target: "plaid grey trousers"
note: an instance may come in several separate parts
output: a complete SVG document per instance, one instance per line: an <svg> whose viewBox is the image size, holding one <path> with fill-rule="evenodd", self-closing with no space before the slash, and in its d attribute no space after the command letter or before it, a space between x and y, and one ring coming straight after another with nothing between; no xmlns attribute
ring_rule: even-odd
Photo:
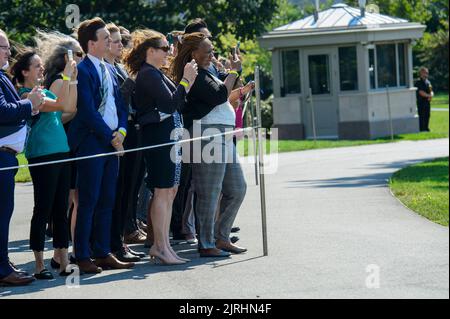
<svg viewBox="0 0 450 319"><path fill-rule="evenodd" d="M228 241L234 221L246 194L247 185L243 173L242 169L237 157L232 135L227 135L213 140L201 141L201 147L203 155L200 163L192 163L192 177L197 197L195 210L197 223L197 230L199 237L199 249L215 248L215 240L218 239ZM202 125L202 131L204 135L212 135L205 130L214 129L223 133L226 130L233 129L233 127L222 125ZM218 157L222 160L211 162L205 159L205 147L208 154L217 155L217 152L223 152ZM216 222L215 217L221 193L224 194L220 203L220 212Z"/></svg>

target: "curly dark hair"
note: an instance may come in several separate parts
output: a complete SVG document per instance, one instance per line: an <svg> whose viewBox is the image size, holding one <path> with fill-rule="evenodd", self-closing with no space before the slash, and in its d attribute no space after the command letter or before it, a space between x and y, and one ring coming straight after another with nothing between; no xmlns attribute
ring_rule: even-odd
<svg viewBox="0 0 450 319"><path fill-rule="evenodd" d="M184 72L184 68L187 63L191 62L193 58L192 53L198 49L203 41L208 39L204 34L199 32L196 32L191 34L185 34L182 39L182 41L178 46L178 53L173 62L171 66L171 71L170 73L172 78L175 82L179 82L183 77Z"/></svg>
<svg viewBox="0 0 450 319"><path fill-rule="evenodd" d="M15 86L19 85L19 84L23 85L25 81L24 74L21 72L29 70L30 67L32 62L32 58L36 55L37 55L37 52L33 50L29 50L22 52L16 56L14 64L10 67L10 72L13 77L12 81Z"/></svg>

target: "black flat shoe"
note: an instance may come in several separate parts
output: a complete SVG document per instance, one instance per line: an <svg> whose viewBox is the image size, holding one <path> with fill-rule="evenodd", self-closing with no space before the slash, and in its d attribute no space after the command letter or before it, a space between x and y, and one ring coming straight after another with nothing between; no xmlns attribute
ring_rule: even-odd
<svg viewBox="0 0 450 319"><path fill-rule="evenodd" d="M54 277L52 273L49 270L45 269L38 274L34 274L34 277L39 280L49 280L54 279Z"/></svg>
<svg viewBox="0 0 450 319"><path fill-rule="evenodd" d="M240 239L238 236L234 236L230 238L231 243L233 243L233 244L239 241Z"/></svg>
<svg viewBox="0 0 450 319"><path fill-rule="evenodd" d="M58 269L60 268L60 264L53 259L55 258L53 258L51 259L51 263L50 263L52 268L54 269Z"/></svg>
<svg viewBox="0 0 450 319"><path fill-rule="evenodd" d="M240 231L240 227L232 227L231 231L232 233L236 233Z"/></svg>

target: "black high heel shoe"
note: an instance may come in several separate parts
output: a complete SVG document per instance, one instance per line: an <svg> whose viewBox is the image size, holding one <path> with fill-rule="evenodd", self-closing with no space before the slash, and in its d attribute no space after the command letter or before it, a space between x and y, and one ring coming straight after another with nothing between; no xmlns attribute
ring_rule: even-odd
<svg viewBox="0 0 450 319"><path fill-rule="evenodd" d="M49 270L45 269L38 274L34 274L34 277L39 280L49 280L54 279L54 277L52 273Z"/></svg>

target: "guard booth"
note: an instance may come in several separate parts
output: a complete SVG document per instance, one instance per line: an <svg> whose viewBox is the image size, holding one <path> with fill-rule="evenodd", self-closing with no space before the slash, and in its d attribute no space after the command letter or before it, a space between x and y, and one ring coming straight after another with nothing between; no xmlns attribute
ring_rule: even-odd
<svg viewBox="0 0 450 319"><path fill-rule="evenodd" d="M280 139L308 139L314 136L314 127L318 139L369 139L390 135L390 121L388 106L390 105L394 134L413 133L419 131L414 88L412 48L416 40L421 38L425 29L424 25L358 8L354 8L344 4L336 4L328 9L268 32L259 38L260 45L272 52L274 99L273 105L274 119L274 127L278 128Z"/></svg>

